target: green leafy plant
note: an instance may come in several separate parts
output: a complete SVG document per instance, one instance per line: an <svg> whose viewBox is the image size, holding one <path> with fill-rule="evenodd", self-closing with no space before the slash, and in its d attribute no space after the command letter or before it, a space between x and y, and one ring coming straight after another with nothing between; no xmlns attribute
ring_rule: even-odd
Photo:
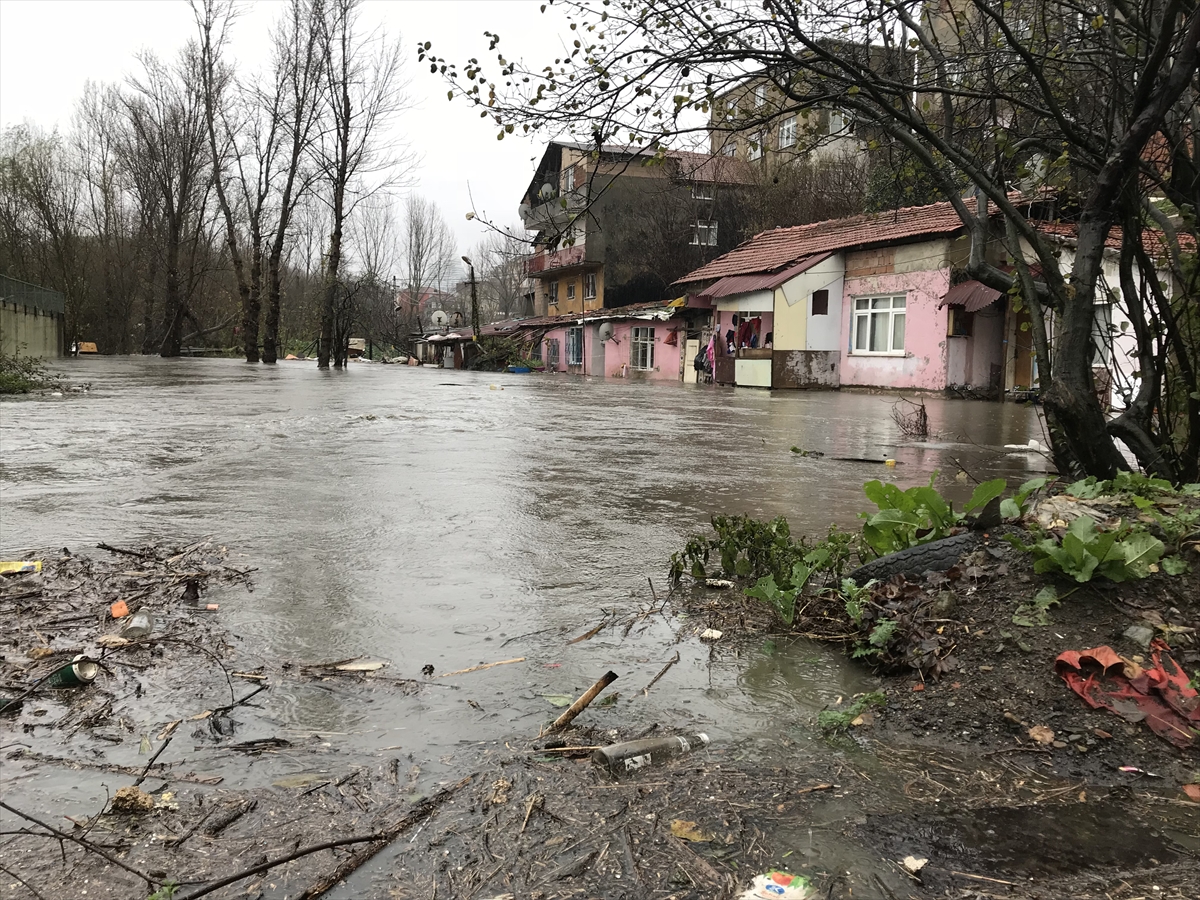
<svg viewBox="0 0 1200 900"><path fill-rule="evenodd" d="M870 692L862 695L854 700L852 704L844 710L823 710L818 714L817 723L819 728L826 733L834 733L846 730L850 727L856 718L866 711L874 707L884 707L886 703L886 696L881 692Z"/></svg>
<svg viewBox="0 0 1200 900"><path fill-rule="evenodd" d="M1100 531L1095 520L1088 516L1078 516L1068 527L1060 542L1053 537L1044 538L1031 547L1035 559L1034 570L1039 573L1060 573L1084 584L1098 576L1116 582L1147 577L1151 571L1150 567L1162 557L1165 548L1162 541L1143 531L1132 531L1124 525L1115 530Z"/></svg>
<svg viewBox="0 0 1200 900"><path fill-rule="evenodd" d="M175 896L180 886L178 883L172 880L168 880L161 885L155 892L148 897L148 900L172 900Z"/></svg>
<svg viewBox="0 0 1200 900"><path fill-rule="evenodd" d="M716 516L711 520L715 537L692 535L683 550L672 555L668 575L673 586L679 584L685 571L699 581L714 573L714 560L719 564L721 573L728 577L762 579L770 575L780 590L792 585L797 563L804 563L816 572L827 573L831 578L838 579L848 566L858 537L831 525L826 539L810 545L806 539L793 540L787 520L781 517L770 521L762 521L743 516Z"/></svg>
<svg viewBox="0 0 1200 900"><path fill-rule="evenodd" d="M875 480L867 482L864 486L864 493L878 508L879 512L860 514L866 521L863 530L863 539L876 554L881 556L946 536L950 529L961 523L965 516L954 511L951 505L933 486L937 476L936 471L931 477L928 485L917 486L902 490L896 485ZM1002 494L1006 486L1005 479L995 479L978 485L964 508L964 513L980 508Z"/></svg>
<svg viewBox="0 0 1200 900"><path fill-rule="evenodd" d="M1033 627L1050 625L1049 612L1050 608L1059 604L1079 588L1075 588L1060 596L1054 587L1047 585L1040 590L1031 600L1023 603L1018 606L1011 619L1014 624L1024 627Z"/></svg>
<svg viewBox="0 0 1200 900"><path fill-rule="evenodd" d="M40 390L63 390L65 386L61 378L50 373L38 358L16 354L0 353L0 394L22 394Z"/></svg>
<svg viewBox="0 0 1200 900"><path fill-rule="evenodd" d="M1006 519L1018 519L1023 517L1027 510L1027 501L1032 494L1053 482L1055 478L1042 476L1023 483L1013 497L1002 500L1000 507L1001 516Z"/></svg>

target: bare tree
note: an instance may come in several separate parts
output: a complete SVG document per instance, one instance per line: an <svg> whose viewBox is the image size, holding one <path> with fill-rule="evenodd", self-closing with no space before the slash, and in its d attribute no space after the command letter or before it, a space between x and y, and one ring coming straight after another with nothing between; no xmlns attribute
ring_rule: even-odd
<svg viewBox="0 0 1200 900"><path fill-rule="evenodd" d="M291 0L274 36L273 65L275 103L282 119L284 133L281 172L282 184L276 206L277 216L268 259L267 307L264 325L262 360L273 364L278 357L284 251L292 221L298 204L310 188L316 171L303 168L319 125L320 85L324 64L320 5L312 0Z"/></svg>
<svg viewBox="0 0 1200 900"><path fill-rule="evenodd" d="M346 222L357 203L379 187L381 169L397 162L387 147L382 145L380 132L405 103L400 84L400 45L389 43L383 33L364 34L359 19L361 0L329 0L322 22L323 97L328 123L316 150L324 184L323 198L330 208L330 232L324 270L325 279L318 358L318 367L344 366L347 353L344 340L335 341L335 332L345 332L337 323L337 311L348 305L338 302L339 291L346 292L340 282L344 251L343 241Z"/></svg>
<svg viewBox="0 0 1200 900"><path fill-rule="evenodd" d="M124 163L133 173L145 198L156 198L163 219L165 275L160 356L171 357L180 355L183 322L188 313L183 254L194 247L198 220L203 216L209 169L203 98L195 85L197 58L192 47L184 50L176 68L168 67L149 52L139 57L144 71L141 78L131 78L124 105L130 131L123 147Z"/></svg>
<svg viewBox="0 0 1200 900"><path fill-rule="evenodd" d="M415 313L419 328L422 298L428 293L444 292L452 275L458 268L458 253L455 239L436 203L413 193L406 199L402 218L400 246L400 266L408 304Z"/></svg>
<svg viewBox="0 0 1200 900"><path fill-rule="evenodd" d="M587 142L614 134L647 148L706 138L710 131L764 134L784 115L837 109L877 141L893 142L908 151L941 189L972 237L968 274L999 291L1012 291L1030 310L1045 413L1056 462L1062 471L1108 477L1127 465L1113 438L1119 435L1146 469L1175 480L1196 478L1200 464L1200 356L1193 338L1197 283L1174 232L1182 226L1196 232L1195 219L1172 220L1154 199L1167 194L1176 209L1196 208L1200 200L1197 69L1200 62L1200 7L1194 2L1119 4L1101 12L1068 0L955 0L935 6L919 0L845 4L842 0L768 0L764 3L695 4L689 0L567 0L575 47L552 65L514 63L499 52L491 71L475 58L462 67L432 55L424 42L418 56L446 75L451 90L494 118L500 139L517 128L567 131ZM1144 361L1156 362L1127 412L1109 423L1098 401L1092 373L1094 310L1104 250L1114 224L1119 226L1129 289L1141 289L1133 314ZM1049 187L1074 228L1065 266L1062 245L1037 224L1045 205L1023 202L1010 190L1015 183L1034 193ZM752 73L778 101L740 111L736 120L711 121L709 111ZM1170 256L1175 284L1162 281L1155 260L1159 246ZM1164 418L1164 400L1173 393L1180 397L1173 417ZM974 185L976 202L961 197L959 177ZM1013 270L997 266L997 249L1015 262Z"/></svg>
<svg viewBox="0 0 1200 900"><path fill-rule="evenodd" d="M480 273L479 293L481 306L485 311L487 321L530 315L533 311L527 299L532 290L526 274L526 263L531 251L531 243L513 228L502 231L494 231L485 236L470 254Z"/></svg>

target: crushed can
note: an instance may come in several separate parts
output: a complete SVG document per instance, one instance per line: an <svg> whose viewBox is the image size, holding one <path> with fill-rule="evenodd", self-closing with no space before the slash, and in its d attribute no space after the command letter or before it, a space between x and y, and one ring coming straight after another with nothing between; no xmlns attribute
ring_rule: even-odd
<svg viewBox="0 0 1200 900"><path fill-rule="evenodd" d="M74 658L72 662L58 669L46 682L47 686L57 688L69 688L87 685L94 681L99 672L99 663L83 654Z"/></svg>

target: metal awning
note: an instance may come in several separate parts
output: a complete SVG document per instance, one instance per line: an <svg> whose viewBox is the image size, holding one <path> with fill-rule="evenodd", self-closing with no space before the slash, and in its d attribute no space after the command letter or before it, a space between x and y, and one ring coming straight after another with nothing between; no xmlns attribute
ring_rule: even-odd
<svg viewBox="0 0 1200 900"><path fill-rule="evenodd" d="M718 280L709 288L699 293L699 296L712 300L732 295L764 290L772 290L811 268L832 255L830 251L805 257L782 270L766 273L731 275Z"/></svg>
<svg viewBox="0 0 1200 900"><path fill-rule="evenodd" d="M948 291L939 305L939 308L946 306L964 307L966 312L974 313L984 309L989 306L1002 296L1001 292L974 280L969 280L953 286Z"/></svg>

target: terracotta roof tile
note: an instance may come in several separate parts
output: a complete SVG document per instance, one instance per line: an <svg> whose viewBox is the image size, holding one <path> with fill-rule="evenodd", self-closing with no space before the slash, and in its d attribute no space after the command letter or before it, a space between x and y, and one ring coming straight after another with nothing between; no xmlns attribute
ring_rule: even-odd
<svg viewBox="0 0 1200 900"><path fill-rule="evenodd" d="M965 227L949 201L925 206L908 208L773 230L758 234L732 250L678 280L677 285L722 278L727 276L774 272L806 256L874 244L889 243L922 236L955 233ZM969 210L974 208L975 199L965 200Z"/></svg>

